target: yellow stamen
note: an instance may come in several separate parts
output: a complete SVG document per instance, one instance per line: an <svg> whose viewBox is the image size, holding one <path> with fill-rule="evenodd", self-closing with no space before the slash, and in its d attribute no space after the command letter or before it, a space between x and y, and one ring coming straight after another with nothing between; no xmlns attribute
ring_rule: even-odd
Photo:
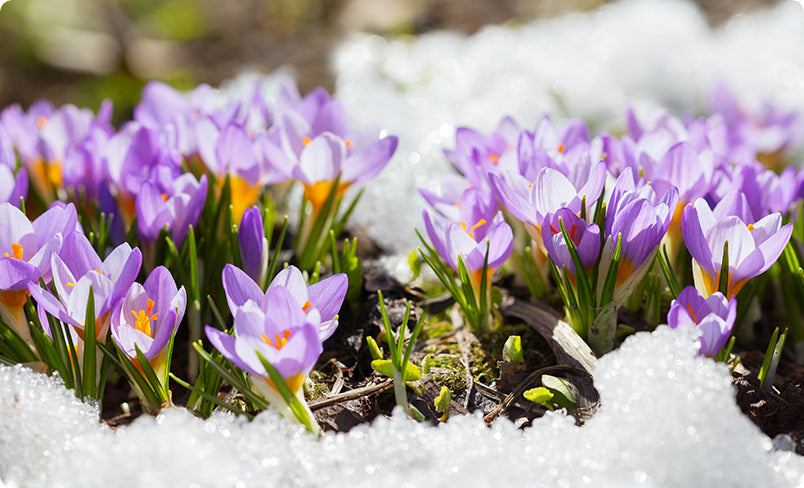
<svg viewBox="0 0 804 488"><path fill-rule="evenodd" d="M485 219L480 219L474 226L467 230L466 226L466 222L461 222L461 225L462 229L468 233L470 237L474 238L473 232L479 227L487 223Z"/></svg>
<svg viewBox="0 0 804 488"><path fill-rule="evenodd" d="M151 332L150 321L157 319L158 312L151 315L154 305L153 300L149 299L147 301L147 306L146 310L135 311L131 309L131 313L135 316L135 329L151 337Z"/></svg>
<svg viewBox="0 0 804 488"><path fill-rule="evenodd" d="M275 334L274 341L270 340L264 333L261 338L268 344L278 350L282 349L286 344L292 333L291 330L284 330L282 336Z"/></svg>
<svg viewBox="0 0 804 488"><path fill-rule="evenodd" d="M311 139L310 138L305 136L303 139L303 143L305 146L309 144L311 141Z"/></svg>
<svg viewBox="0 0 804 488"><path fill-rule="evenodd" d="M11 248L12 246L12 254L6 253L5 252L5 257L10 257L22 260L23 256L23 249L21 245L17 243L12 243Z"/></svg>
<svg viewBox="0 0 804 488"><path fill-rule="evenodd" d="M68 282L64 284L66 285L64 286L71 287L75 287L76 285L74 283Z"/></svg>

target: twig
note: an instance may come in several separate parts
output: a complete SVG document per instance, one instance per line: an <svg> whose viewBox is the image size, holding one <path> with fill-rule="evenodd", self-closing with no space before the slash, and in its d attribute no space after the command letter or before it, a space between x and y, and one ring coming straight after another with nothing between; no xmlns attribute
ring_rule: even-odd
<svg viewBox="0 0 804 488"><path fill-rule="evenodd" d="M391 388L393 384L393 380L389 378L380 383L348 391L344 393L310 402L308 405L311 410L316 410L324 407L342 402L351 400L381 392Z"/></svg>

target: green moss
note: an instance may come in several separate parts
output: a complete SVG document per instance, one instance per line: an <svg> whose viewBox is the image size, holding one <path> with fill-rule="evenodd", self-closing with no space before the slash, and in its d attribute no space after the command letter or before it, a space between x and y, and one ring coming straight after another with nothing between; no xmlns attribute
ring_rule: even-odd
<svg viewBox="0 0 804 488"><path fill-rule="evenodd" d="M461 361L460 356L452 354L436 354L431 357L431 374L434 382L440 387L446 386L452 392L460 392L467 388L465 370Z"/></svg>

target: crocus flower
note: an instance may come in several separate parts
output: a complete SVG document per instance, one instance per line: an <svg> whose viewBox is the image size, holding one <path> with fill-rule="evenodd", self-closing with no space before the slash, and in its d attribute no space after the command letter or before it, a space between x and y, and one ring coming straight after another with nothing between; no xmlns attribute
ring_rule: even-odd
<svg viewBox="0 0 804 488"><path fill-rule="evenodd" d="M247 373L252 386L265 396L273 406L289 418L295 417L271 380L259 357L258 353L276 369L291 390L306 408L302 385L323 350L322 342L319 336L318 311L306 314L298 304L292 293L282 286L276 286L266 298L265 306L267 313L252 300L236 310L234 316L234 335L206 326L207 337L214 347L233 364Z"/></svg>
<svg viewBox="0 0 804 488"><path fill-rule="evenodd" d="M111 320L111 333L116 343L136 366L136 349L138 348L148 360L159 378L163 378L166 372L166 358L169 353L166 346L177 330L183 318L186 306L186 293L183 286L178 289L170 272L164 266L158 266L150 274L143 285L136 283L132 284L113 312Z"/></svg>
<svg viewBox="0 0 804 488"><path fill-rule="evenodd" d="M700 344L699 355L704 355L710 357L717 355L729 338L735 321L737 308L736 297L728 301L721 292L716 292L707 298L702 297L694 286L687 286L671 304L667 319L669 327L674 328L685 326L696 327L700 335Z"/></svg>
<svg viewBox="0 0 804 488"><path fill-rule="evenodd" d="M95 333L98 341L105 342L109 328L112 310L122 298L126 291L132 284L140 270L142 258L139 248L132 249L126 242L113 250L105 260L101 260L88 240L82 233L74 232L65 237L61 252L51 257L52 263L53 286L57 294L58 298L32 281L28 286L29 291L38 304L41 316L45 311L55 318L71 326L78 338L83 342L87 307L90 289L92 287L95 318ZM48 334L52 334L45 319L42 323Z"/></svg>
<svg viewBox="0 0 804 488"><path fill-rule="evenodd" d="M41 276L47 283L51 276L51 256L60 250L65 235L76 231L78 224L75 207L71 204L62 207L53 205L32 223L16 206L4 201L0 206L0 274L0 317L19 335L29 343L33 344L22 309L27 299L29 283L37 283Z"/></svg>
<svg viewBox="0 0 804 488"><path fill-rule="evenodd" d="M718 220L704 199L697 199L695 203L687 206L682 217L682 229L685 243L693 259L693 275L696 288L707 297L717 291L721 277L722 262L724 247L728 242L728 261L727 296L736 295L749 279L762 273L771 267L781 254L790 238L793 230L793 224L782 225L782 216L778 212L768 215L754 223L747 223L737 216L729 216Z"/></svg>
<svg viewBox="0 0 804 488"><path fill-rule="evenodd" d="M231 199L235 221L239 223L245 210L256 203L259 194L264 186L285 180L286 176L266 163L260 151L260 143L256 137L239 124L232 122L220 129L211 118L197 122L199 154L208 168L218 181L218 189L219 193L228 174L231 188Z"/></svg>
<svg viewBox="0 0 804 488"><path fill-rule="evenodd" d="M568 208L576 213L580 213L584 197L587 207L591 208L600 196L606 177L606 169L604 163L599 162L589 165L589 171L583 174L577 172L573 180L559 170L552 168L542 168L532 182L521 175L509 172L502 177L495 174L490 175L492 187L505 208L516 218L527 224L526 229L536 243L541 246L541 229L544 217L549 212L554 212L561 208Z"/></svg>
<svg viewBox="0 0 804 488"><path fill-rule="evenodd" d="M146 242L153 242L157 240L161 230L167 227L174 242L180 247L188 234L190 225L196 225L204 206L207 195L207 180L206 175L202 175L200 180L196 180L192 174L186 173L174 178L169 178L174 172L164 167L166 169L164 177L158 177L144 182L135 202L138 229L141 239Z"/></svg>
<svg viewBox="0 0 804 488"><path fill-rule="evenodd" d="M660 200L650 185L644 184L638 187L634 185L631 169L627 168L619 177L608 203L606 217L606 239L601 258L602 269L599 277L604 280L618 240L621 238L621 252L616 281L619 292L615 292L615 297L624 298L644 275L651 263L657 249L669 226L678 197L677 188L671 187Z"/></svg>
<svg viewBox="0 0 804 488"><path fill-rule="evenodd" d="M479 290L482 270L488 253L487 271L489 280L494 271L501 266L511 253L513 246L513 233L511 228L505 221L500 211L490 223L483 220L473 223L462 222L460 223L450 222L438 217L431 218L429 214L425 209L423 216L426 230L434 248L445 261L455 270L459 270L458 259L459 255L465 265L473 282L473 289Z"/></svg>
<svg viewBox="0 0 804 488"><path fill-rule="evenodd" d="M575 279L576 269L568 247L562 233L561 228L562 222L577 251L581 262L586 270L596 263L600 250L600 229L595 223L589 224L569 209L564 208L552 213L548 213L545 217L542 231L543 243L549 257L560 270L566 267L572 279Z"/></svg>
<svg viewBox="0 0 804 488"><path fill-rule="evenodd" d="M300 270L294 266L289 266L277 274L265 292L243 271L228 263L224 268L222 278L228 304L234 316L239 309L251 303L265 312L270 314L269 299L274 290L279 287L290 293L302 314L310 315L313 311L317 320L310 320L317 325L319 337L323 341L331 336L338 324L337 316L348 289L348 277L343 273L336 274L307 287Z"/></svg>
<svg viewBox="0 0 804 488"><path fill-rule="evenodd" d="M268 248L269 244L265 235L262 213L257 206L247 208L244 213L238 231L238 238L239 248L244 270L249 276L258 283L264 283L266 277L269 253Z"/></svg>
<svg viewBox="0 0 804 488"><path fill-rule="evenodd" d="M517 149L517 144L521 130L513 119L505 117L491 134L486 135L467 127L459 127L455 134L455 150L444 150L445 155L473 186L488 186L488 172L498 172L508 170L517 170L518 166Z"/></svg>

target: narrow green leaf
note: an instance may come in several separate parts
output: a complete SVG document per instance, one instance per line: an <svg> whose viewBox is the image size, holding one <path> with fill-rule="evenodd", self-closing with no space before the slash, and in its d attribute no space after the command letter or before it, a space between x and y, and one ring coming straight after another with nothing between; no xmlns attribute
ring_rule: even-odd
<svg viewBox="0 0 804 488"><path fill-rule="evenodd" d="M727 299L730 297L728 288L729 282L729 265L728 248L729 244L727 240L724 244L722 259L722 263L721 270L719 276L718 289Z"/></svg>

